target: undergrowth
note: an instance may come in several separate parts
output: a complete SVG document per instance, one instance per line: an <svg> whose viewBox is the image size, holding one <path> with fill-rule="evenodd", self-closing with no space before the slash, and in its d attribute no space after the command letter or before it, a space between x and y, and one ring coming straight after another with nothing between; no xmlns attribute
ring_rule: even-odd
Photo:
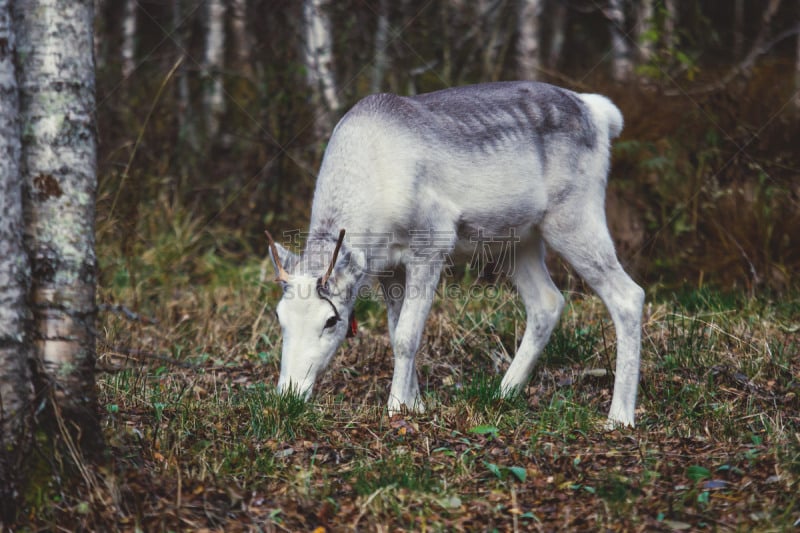
<svg viewBox="0 0 800 533"><path fill-rule="evenodd" d="M800 315L796 295L751 296L708 289L649 294L644 318L641 385L635 430L603 430L613 384L615 340L613 327L600 300L569 285L564 314L525 391L507 400L499 397L499 381L525 328L524 310L511 289L502 281L483 298L468 297L469 290L436 301L417 362L427 413L389 416L384 411L393 368L382 303L373 300L359 303L360 336L344 344L308 404L294 394L275 391L280 359L280 331L272 310L280 295L261 256L243 259L220 245L213 229L191 226L196 233L169 265L155 253L124 261L105 250L101 257L103 277L98 384L111 462L101 473L107 492L103 506L86 513L87 491L56 486L27 513L35 528L171 530L203 527L220 530L325 530L394 528L420 530L688 529L785 530L798 524L800 464ZM188 235L175 222L149 243L167 249Z"/></svg>

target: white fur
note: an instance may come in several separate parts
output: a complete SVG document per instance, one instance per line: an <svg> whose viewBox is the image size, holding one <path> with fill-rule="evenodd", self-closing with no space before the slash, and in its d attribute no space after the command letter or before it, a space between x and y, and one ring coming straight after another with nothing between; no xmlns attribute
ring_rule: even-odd
<svg viewBox="0 0 800 533"><path fill-rule="evenodd" d="M387 296L389 331L394 351L395 369L388 404L391 413L402 407L423 410L414 362L444 261L465 251L468 260L476 234L491 236L514 234L519 237L512 279L527 309L527 330L501 385L504 394L524 387L561 313L564 301L544 266L545 242L567 260L607 304L617 332L617 366L609 423L633 426L639 367L641 315L644 293L620 267L606 224L604 202L609 160L609 142L620 133L623 122L621 112L604 96L574 93L543 84L517 82L473 86L408 99L386 94L366 98L352 109L335 128L322 164L313 203L309 241L303 256L294 256L279 247L280 256L290 273L278 310L284 337L279 387L295 386L308 395L318 374L327 365L346 332L346 319L352 310L358 288L376 278L384 288L398 284L405 285L405 294ZM331 280L330 302L317 297L314 287L331 258L335 235L341 227L349 234ZM433 231L437 238L424 247L415 246L414 231ZM328 330L322 326L337 312L344 319Z"/></svg>

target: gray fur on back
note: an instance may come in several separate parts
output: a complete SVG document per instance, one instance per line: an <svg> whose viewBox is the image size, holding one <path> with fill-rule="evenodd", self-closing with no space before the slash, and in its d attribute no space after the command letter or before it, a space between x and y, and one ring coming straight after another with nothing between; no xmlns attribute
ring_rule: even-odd
<svg viewBox="0 0 800 533"><path fill-rule="evenodd" d="M568 141L577 146L593 148L597 135L586 106L576 93L544 83L521 81L488 83L454 88L408 97L386 94L371 95L358 102L344 118L343 122L352 117L367 115L389 117L400 121L403 126L423 138L445 144L452 149L467 151L496 149L507 143L535 144L542 151L543 145L555 140Z"/></svg>
<svg viewBox="0 0 800 533"><path fill-rule="evenodd" d="M580 94L548 84L522 81L489 83L448 89L411 97L383 94L368 96L357 103L338 123L331 136L319 175L312 211L311 230L312 235L335 235L342 226L350 233L406 231L412 224L435 225L430 216L442 218L435 224L445 224L461 238L480 228L499 232L514 227L521 230L539 222L548 208L570 195L568 191L599 185L601 196L607 172L609 138L619 133L623 120L617 108L602 96Z"/></svg>

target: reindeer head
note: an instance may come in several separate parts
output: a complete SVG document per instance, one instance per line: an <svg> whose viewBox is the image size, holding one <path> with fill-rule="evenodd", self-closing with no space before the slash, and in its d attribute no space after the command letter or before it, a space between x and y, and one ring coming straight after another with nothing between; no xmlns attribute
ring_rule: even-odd
<svg viewBox="0 0 800 533"><path fill-rule="evenodd" d="M345 232L342 228L326 272L320 276L314 273L314 261L297 255L275 243L267 231L271 256L277 274L276 281L283 287L283 296L275 309L281 326L283 339L280 376L278 386L281 391L291 388L309 397L317 377L328 365L336 350L345 338L355 333L355 323L352 315L358 284L364 273L363 252L346 250L339 259Z"/></svg>

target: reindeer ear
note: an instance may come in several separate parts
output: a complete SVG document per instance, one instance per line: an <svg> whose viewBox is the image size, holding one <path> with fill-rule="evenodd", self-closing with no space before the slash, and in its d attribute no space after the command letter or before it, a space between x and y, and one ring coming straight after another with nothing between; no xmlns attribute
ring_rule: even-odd
<svg viewBox="0 0 800 533"><path fill-rule="evenodd" d="M269 254L271 259L277 276L282 267L285 270L291 270L296 263L300 260L300 256L283 247L280 243L274 243L274 248L270 245ZM278 256L278 263L273 253L276 252Z"/></svg>
<svg viewBox="0 0 800 533"><path fill-rule="evenodd" d="M334 268L331 278L336 288L340 291L352 288L364 274L366 269L366 258L364 252L358 249L348 250L340 256Z"/></svg>

